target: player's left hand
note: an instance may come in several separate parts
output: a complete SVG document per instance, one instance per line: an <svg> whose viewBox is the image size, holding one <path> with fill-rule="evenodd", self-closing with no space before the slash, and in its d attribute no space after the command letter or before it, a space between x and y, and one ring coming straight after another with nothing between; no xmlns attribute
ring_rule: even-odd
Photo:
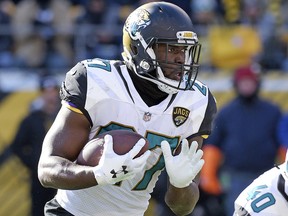
<svg viewBox="0 0 288 216"><path fill-rule="evenodd" d="M161 147L163 154L167 173L169 177L170 183L174 186L178 188L183 188L189 186L194 178L195 178L204 165L204 160L202 159L203 153L202 149L197 150L199 144L195 141L192 142L189 149L189 144L187 139L182 139L182 145L180 154L175 156L172 155L171 150L169 143L165 140L161 142Z"/></svg>

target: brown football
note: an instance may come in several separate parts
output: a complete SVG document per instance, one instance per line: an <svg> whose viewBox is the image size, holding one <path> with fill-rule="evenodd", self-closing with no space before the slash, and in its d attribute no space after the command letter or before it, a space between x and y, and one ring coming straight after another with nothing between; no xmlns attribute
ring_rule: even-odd
<svg viewBox="0 0 288 216"><path fill-rule="evenodd" d="M100 159L102 155L104 147L104 139L103 139L106 134L110 134L113 138L113 151L119 155L122 155L126 153L132 149L132 148L140 138L144 138L146 142L142 149L140 151L135 157L139 157L141 155L146 151L149 149L149 141L141 135L135 132L127 130L114 130L112 131L106 132L98 135L88 142L84 147L80 153L77 159L77 164L83 165L94 166L98 165Z"/></svg>

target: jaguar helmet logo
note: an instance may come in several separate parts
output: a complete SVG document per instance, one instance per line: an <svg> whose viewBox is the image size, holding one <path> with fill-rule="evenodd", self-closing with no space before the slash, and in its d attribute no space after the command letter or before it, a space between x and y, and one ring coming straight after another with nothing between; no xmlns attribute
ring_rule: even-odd
<svg viewBox="0 0 288 216"><path fill-rule="evenodd" d="M141 30L148 26L151 23L150 16L149 12L143 9L139 9L135 11L128 17L128 18L125 24L125 30L129 33L130 37L134 40L138 39L137 34L141 32Z"/></svg>

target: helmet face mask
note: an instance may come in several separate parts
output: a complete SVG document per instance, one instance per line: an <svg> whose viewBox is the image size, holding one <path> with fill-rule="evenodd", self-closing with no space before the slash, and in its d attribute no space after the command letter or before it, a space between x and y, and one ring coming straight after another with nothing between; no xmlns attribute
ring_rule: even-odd
<svg viewBox="0 0 288 216"><path fill-rule="evenodd" d="M188 90L192 89L193 84L197 76L198 70L198 64L201 46L198 42L197 36L192 30L192 23L188 15L180 8L170 3L160 2L153 2L144 5L135 10L127 19L123 29L123 43L124 49L123 56L124 60L128 66L132 67L133 71L140 77L150 81L158 85L159 89L169 94L174 94L181 90ZM182 52L183 60L177 60L170 57L175 54L174 51L178 52ZM171 55L171 50L173 50Z"/></svg>
<svg viewBox="0 0 288 216"><path fill-rule="evenodd" d="M194 46L188 45L190 46L185 46L173 43L169 43L165 42L165 43L160 42L156 44L156 48L153 49L156 54L155 64L152 65L157 68L158 74L157 72L158 77L157 77L160 82L165 83L169 86L173 88L174 87L179 90L187 90L192 88L193 83L196 78L198 71L198 61L200 51L196 50L197 55L193 56L192 52L201 47L200 44ZM170 55L178 55L178 53L182 53L182 60L175 60L172 57L172 61ZM164 59L162 53L162 58L158 58L159 46L165 47L163 52L164 54ZM196 56L196 61L195 61Z"/></svg>

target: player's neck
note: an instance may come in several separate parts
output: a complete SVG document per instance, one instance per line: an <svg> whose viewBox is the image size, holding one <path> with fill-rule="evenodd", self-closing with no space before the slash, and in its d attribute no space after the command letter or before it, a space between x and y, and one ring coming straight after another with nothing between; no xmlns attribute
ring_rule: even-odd
<svg viewBox="0 0 288 216"><path fill-rule="evenodd" d="M168 95L167 93L163 92L159 89L157 85L151 82L141 78L136 75L133 71L129 71L130 76L137 91L141 97L142 99L149 107L154 105L158 104L164 100Z"/></svg>

